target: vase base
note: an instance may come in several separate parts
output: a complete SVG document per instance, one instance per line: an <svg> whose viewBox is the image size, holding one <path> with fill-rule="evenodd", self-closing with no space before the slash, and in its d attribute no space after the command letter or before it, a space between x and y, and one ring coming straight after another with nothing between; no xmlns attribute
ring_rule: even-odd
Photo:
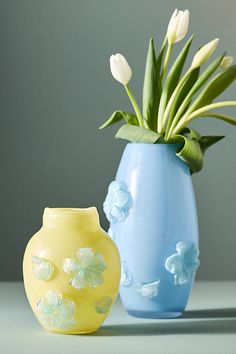
<svg viewBox="0 0 236 354"><path fill-rule="evenodd" d="M148 319L167 319L176 318L182 315L183 312L163 312L145 311L127 310L126 310L129 315L133 317Z"/></svg>

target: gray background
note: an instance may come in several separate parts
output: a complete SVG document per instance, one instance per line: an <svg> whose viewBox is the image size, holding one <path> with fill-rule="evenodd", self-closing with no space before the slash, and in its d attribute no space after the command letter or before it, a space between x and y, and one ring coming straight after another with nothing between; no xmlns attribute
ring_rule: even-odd
<svg viewBox="0 0 236 354"><path fill-rule="evenodd" d="M22 277L21 265L23 252L28 240L40 228L42 211L45 206L57 207L64 206L84 207L95 205L99 208L102 226L108 227L101 207L109 182L113 179L125 143L113 139L117 127L98 132L98 126L116 109L130 110L130 104L121 86L112 79L109 70L109 57L111 53L118 52L124 53L133 69L132 87L140 101L148 37L154 35L158 47L165 32L167 23L175 7L191 9L191 19L190 32L198 33L192 50L197 50L199 46L217 36L221 38L219 53L227 49L236 57L236 45L235 41L236 25L235 16L236 0L161 1L153 0L76 0L0 0L0 117L1 121L0 138L1 173L0 194L1 211L0 264L0 280L16 280ZM200 228L201 266L197 276L202 279L234 279L236 274L234 261L236 244L235 189L236 161L235 128L217 121L203 120L194 125L204 134L225 134L227 138L210 150L206 156L204 170L193 178L198 208ZM236 99L235 86L227 92L227 98ZM228 114L234 110L227 109Z"/></svg>

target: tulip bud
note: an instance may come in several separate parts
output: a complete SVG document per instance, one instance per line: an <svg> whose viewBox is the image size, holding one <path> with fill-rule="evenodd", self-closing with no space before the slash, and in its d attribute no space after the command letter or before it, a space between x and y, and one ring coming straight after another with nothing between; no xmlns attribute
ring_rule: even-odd
<svg viewBox="0 0 236 354"><path fill-rule="evenodd" d="M199 67L205 63L208 60L215 50L219 42L219 38L216 38L202 47L195 55L193 59L191 67L194 69L195 68Z"/></svg>
<svg viewBox="0 0 236 354"><path fill-rule="evenodd" d="M132 76L132 71L127 61L124 56L119 53L114 55L114 54L110 56L110 69L113 76L116 80L124 85L127 85L130 80Z"/></svg>
<svg viewBox="0 0 236 354"><path fill-rule="evenodd" d="M189 11L187 10L183 11L179 11L176 9L173 14L169 22L168 28L167 31L167 37L169 44L177 43L178 42L185 37L186 34L188 30L189 20Z"/></svg>
<svg viewBox="0 0 236 354"><path fill-rule="evenodd" d="M225 69L229 68L233 62L234 58L231 56L225 56L222 60L220 66Z"/></svg>

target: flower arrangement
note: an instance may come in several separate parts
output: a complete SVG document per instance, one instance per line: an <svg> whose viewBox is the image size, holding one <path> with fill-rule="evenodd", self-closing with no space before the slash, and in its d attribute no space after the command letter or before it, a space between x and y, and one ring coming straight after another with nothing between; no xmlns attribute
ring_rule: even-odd
<svg viewBox="0 0 236 354"><path fill-rule="evenodd" d="M131 89L129 83L132 76L132 71L125 57L120 54L110 55L110 67L113 77L124 86L134 110L134 114L116 110L112 115L99 129L102 129L120 121L124 120L125 124L118 130L116 137L136 143L167 144L178 144L177 155L188 164L191 173L200 171L203 165L203 155L208 148L223 138L225 136L202 136L195 130L188 126L194 119L206 117L219 119L236 126L236 119L231 116L214 111L223 107L236 106L236 101L225 101L215 102L216 98L236 79L236 65L232 65L233 58L224 53L215 59L202 71L200 70L204 64L208 62L218 45L219 39L215 39L201 47L193 57L190 67L183 73L186 60L194 37L190 37L170 68L169 63L174 44L182 40L187 34L189 22L189 10L179 11L176 8L169 22L166 35L158 55L156 55L153 38L150 39L146 62L143 89L143 96L142 113Z"/></svg>

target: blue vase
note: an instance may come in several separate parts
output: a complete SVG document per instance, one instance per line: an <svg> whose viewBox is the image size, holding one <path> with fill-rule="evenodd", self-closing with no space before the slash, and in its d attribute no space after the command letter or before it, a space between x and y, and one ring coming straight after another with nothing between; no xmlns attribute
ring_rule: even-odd
<svg viewBox="0 0 236 354"><path fill-rule="evenodd" d="M110 223L109 235L113 238L119 250L122 263L122 272L120 290L120 297L127 312L132 316L144 318L172 318L180 316L183 312L186 306L199 262L198 239L198 225L194 193L188 166L176 156L177 145L155 144L133 144L127 144L124 151L115 180L110 184L104 204L104 210Z"/></svg>

